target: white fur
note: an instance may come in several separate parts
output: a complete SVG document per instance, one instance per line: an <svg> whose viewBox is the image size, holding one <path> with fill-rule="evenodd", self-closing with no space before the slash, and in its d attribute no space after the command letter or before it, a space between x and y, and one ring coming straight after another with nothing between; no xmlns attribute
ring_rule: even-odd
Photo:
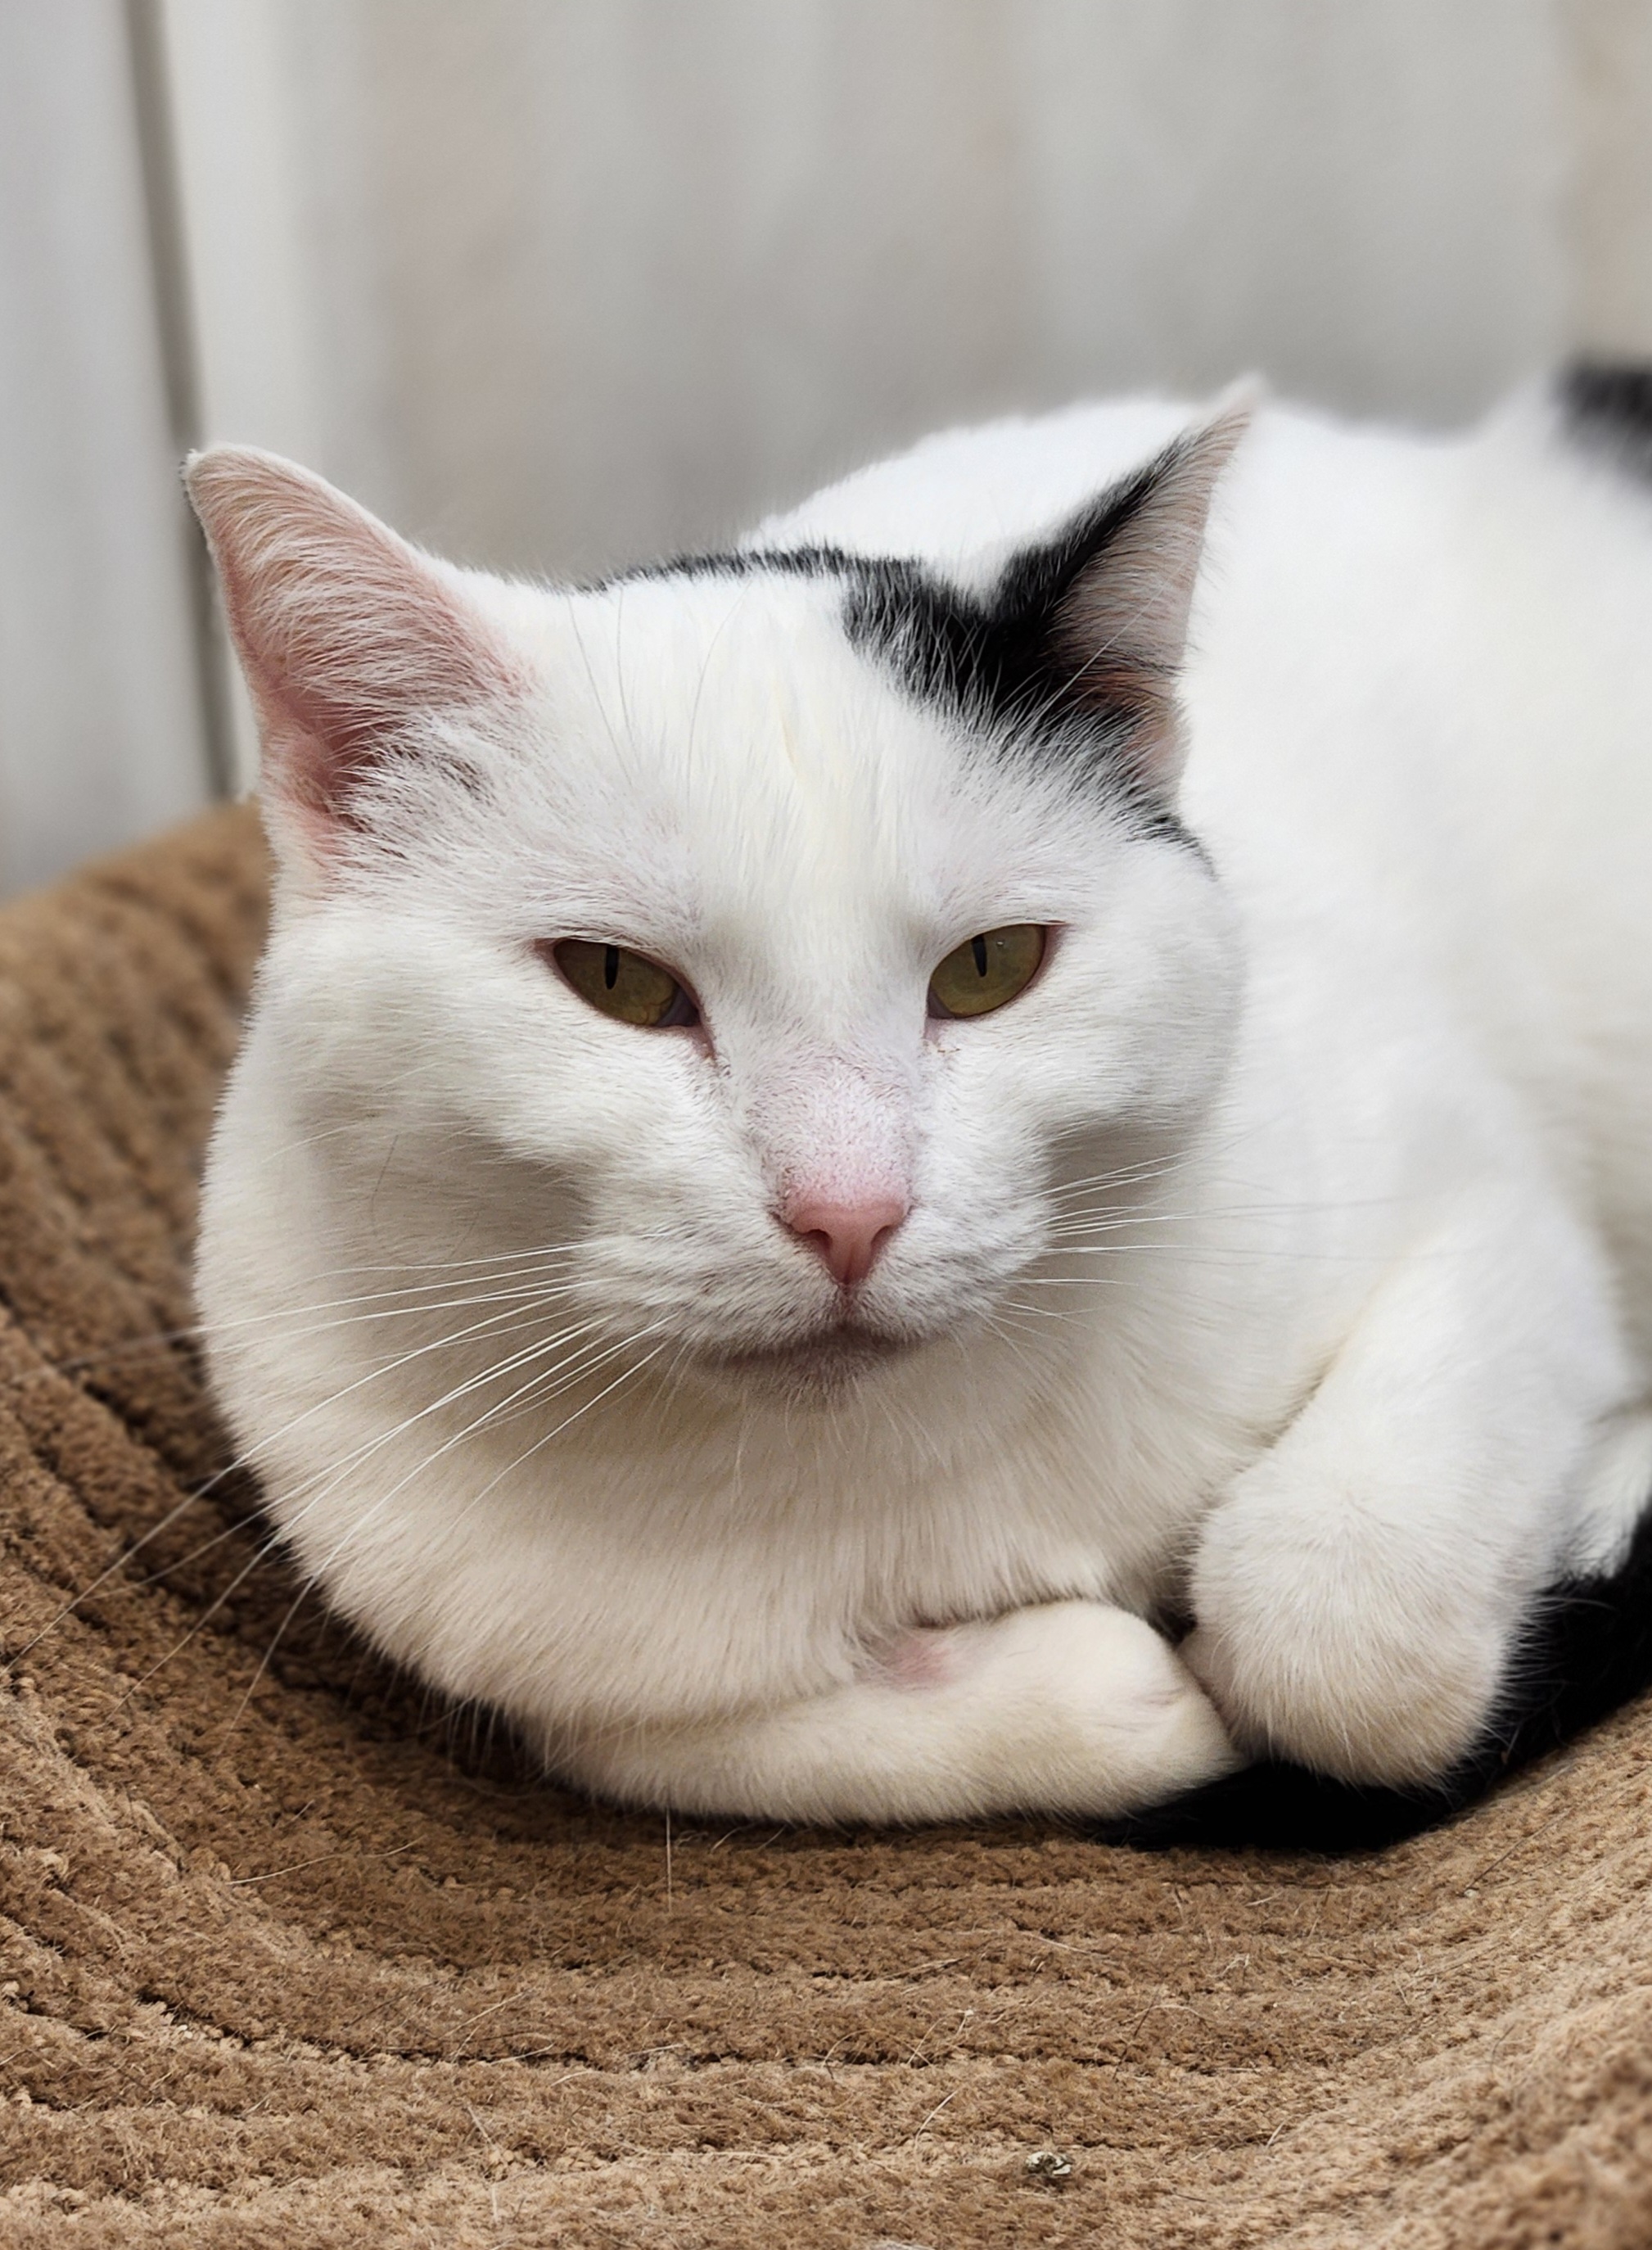
<svg viewBox="0 0 1652 2250"><path fill-rule="evenodd" d="M198 1279L218 1394L299 1563L371 1637L449 1692L501 1706L563 1771L602 1791L707 1811L892 1820L1029 1808L1111 1813L1174 1792L1267 1745L1346 1776L1406 1780L1442 1769L1476 1736L1534 1591L1620 1548L1652 1474L1646 1363L1652 1336L1652 499L1568 446L1527 403L1463 440L1428 441L1265 409L1220 490L1181 688L1190 749L1178 801L1210 865L1051 777L984 761L844 638L834 579L659 576L569 594L414 563L466 606L509 687L436 726L411 712L342 829L299 801L270 681L312 630L352 661L348 590L281 638L327 547L253 456L222 456L203 511L224 553L255 507L268 538L237 609L249 666L262 654L281 876L270 950L211 1155ZM1191 424L1187 410L1140 402L945 436L824 493L754 539L913 556L972 585ZM836 1319L835 1285L773 1213L802 1177L847 1197L896 1184L913 1207L863 1288L865 1325L905 1348L845 1368L808 1355ZM593 1013L533 949L564 935L623 942L683 970L704 1005L707 1034L641 1032ZM995 1016L926 1024L929 970L974 931L1029 921L1062 933L1037 984ZM1197 1616L1180 1655L1145 1621L1162 1604Z"/></svg>

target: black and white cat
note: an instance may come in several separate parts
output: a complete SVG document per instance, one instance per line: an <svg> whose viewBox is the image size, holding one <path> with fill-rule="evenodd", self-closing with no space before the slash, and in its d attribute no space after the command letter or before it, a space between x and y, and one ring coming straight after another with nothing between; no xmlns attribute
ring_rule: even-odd
<svg viewBox="0 0 1652 2250"><path fill-rule="evenodd" d="M1652 493L1632 460L1647 386L1598 369L1451 441L1345 427L1300 411L1130 402L939 437L764 525L740 547L574 590L507 582L426 558L315 478L263 453L217 448L189 470L264 732L263 804L280 866L272 938L209 1166L198 1278L216 1390L299 1564L368 1636L445 1690L505 1710L561 1775L622 1799L733 1814L891 1822L1022 1810L1118 1819L1180 1798L1154 1832L1341 1839L1400 1831L1640 1683L1652 1657L1643 1506L1652 1486Z"/></svg>

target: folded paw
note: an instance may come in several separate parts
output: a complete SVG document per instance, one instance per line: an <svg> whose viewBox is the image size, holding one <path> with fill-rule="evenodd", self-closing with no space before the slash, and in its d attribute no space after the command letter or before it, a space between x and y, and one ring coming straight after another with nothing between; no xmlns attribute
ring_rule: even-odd
<svg viewBox="0 0 1652 2250"><path fill-rule="evenodd" d="M981 1810L1112 1813L1154 1803L1235 1769L1241 1762L1209 1698L1164 1638L1137 1616L1100 1603L1074 1600L1019 1610L988 1622L954 1629L960 1749L967 1749L977 1778Z"/></svg>
<svg viewBox="0 0 1652 2250"><path fill-rule="evenodd" d="M1235 1769L1240 1762L1212 1703L1167 1642L1139 1618L1098 1602L1068 1601L1019 1610L993 1619L898 1635L845 1686L786 1705L678 1726L629 1729L557 1750L562 1770L609 1793L705 1813L781 1819L906 1822L1029 1812L1109 1816L1160 1801Z"/></svg>

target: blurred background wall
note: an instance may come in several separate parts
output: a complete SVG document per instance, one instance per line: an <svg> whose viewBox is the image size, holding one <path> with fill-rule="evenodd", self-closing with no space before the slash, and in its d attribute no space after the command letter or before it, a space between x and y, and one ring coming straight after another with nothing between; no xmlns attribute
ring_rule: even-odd
<svg viewBox="0 0 1652 2250"><path fill-rule="evenodd" d="M1283 390L1338 408L1449 424L1580 347L1652 354L1652 0L0 0L0 889L32 882L248 778L246 716L226 701L173 469L181 445L220 436L265 444L316 465L414 535L471 561L573 574L722 536L840 469L946 420L1139 384L1204 390L1257 368Z"/></svg>

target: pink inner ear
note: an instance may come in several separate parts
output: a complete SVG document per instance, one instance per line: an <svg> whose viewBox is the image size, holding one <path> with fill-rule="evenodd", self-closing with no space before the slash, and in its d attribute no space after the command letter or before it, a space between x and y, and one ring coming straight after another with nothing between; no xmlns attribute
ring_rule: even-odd
<svg viewBox="0 0 1652 2250"><path fill-rule="evenodd" d="M1210 507L1218 481L1248 425L1249 407L1241 402L1165 451L1140 508L1070 587L1057 620L1057 640L1073 668L1073 683L1083 698L1132 714L1139 722L1135 750L1144 781L1157 786L1174 785L1183 749L1175 694Z"/></svg>
<svg viewBox="0 0 1652 2250"><path fill-rule="evenodd" d="M520 676L479 615L417 551L323 481L276 458L244 449L219 448L192 461L187 479L220 571L228 619L261 722L269 784L312 825L351 822L351 791L387 749L410 743L415 722L433 714L499 704L521 690Z"/></svg>

